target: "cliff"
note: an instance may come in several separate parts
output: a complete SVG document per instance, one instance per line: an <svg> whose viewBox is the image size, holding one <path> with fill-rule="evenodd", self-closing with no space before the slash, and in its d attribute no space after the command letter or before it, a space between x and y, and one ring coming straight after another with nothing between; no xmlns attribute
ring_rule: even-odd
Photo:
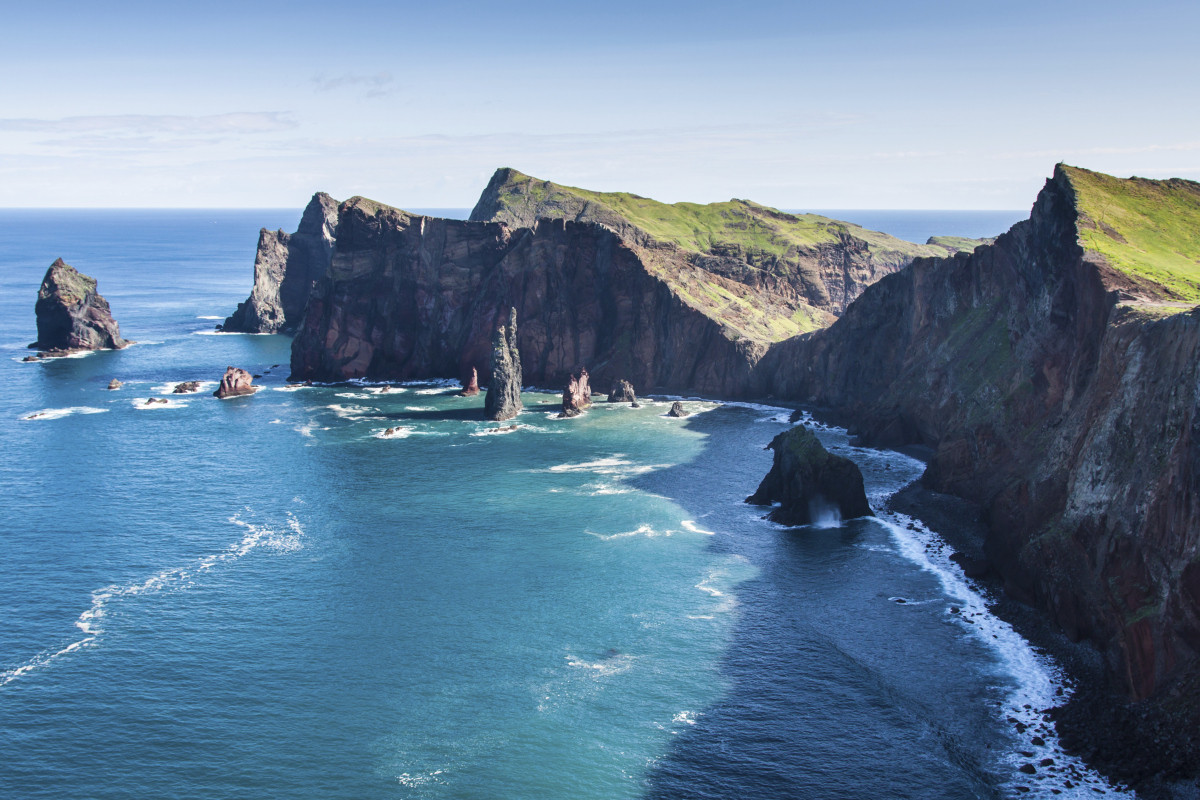
<svg viewBox="0 0 1200 800"><path fill-rule="evenodd" d="M79 272L59 258L48 269L40 286L35 307L38 340L29 346L51 353L124 348L131 343L120 336L119 326L112 316L108 302L97 292L97 280Z"/></svg>
<svg viewBox="0 0 1200 800"><path fill-rule="evenodd" d="M261 229L254 266L254 284L250 295L221 326L223 331L257 333L293 332L299 324L313 284L327 271L331 259L338 216L338 202L325 193L316 193L306 208L296 232L292 234Z"/></svg>
<svg viewBox="0 0 1200 800"><path fill-rule="evenodd" d="M869 284L922 256L943 256L979 245L980 240L956 239L937 244L918 245L848 223L811 214L792 215L742 199L710 204L683 203L669 204L627 193L602 193L538 180L507 167L496 171L471 214L471 220L501 222L514 227L529 227L539 219L552 218L595 223L613 230L623 241L652 257L667 246L681 251L692 272L675 290L702 298L708 291L707 282L717 275L745 286L755 309L766 318L767 333L759 338L767 343L828 326Z"/></svg>
<svg viewBox="0 0 1200 800"><path fill-rule="evenodd" d="M759 390L842 410L865 441L880 444L921 443L936 449L924 479L933 488L981 503L989 520L988 555L1013 594L1043 607L1074 638L1091 638L1105 654L1111 675L1131 699L1176 697L1200 670L1200 312L1194 305L1200 298L1200 184L1184 181L1121 180L1060 164L1038 197L1031 216L989 245L946 259L924 259L868 288L833 327L774 346L755 371Z"/></svg>
<svg viewBox="0 0 1200 800"><path fill-rule="evenodd" d="M744 389L751 366L765 349L753 317L723 319L695 306L674 290L663 274L684 280L691 267L676 248L667 248L651 263L612 231L595 223L543 220L529 228L417 216L361 198L353 198L340 206L335 251L328 273L316 284L293 344L291 364L293 380L396 379L465 376L476 367L483 383L490 379L491 337L513 307L521 320L518 342L526 383L564 386L572 369L585 364L595 380L631 379L636 385L731 394ZM719 278L711 282L734 296L741 284Z"/></svg>

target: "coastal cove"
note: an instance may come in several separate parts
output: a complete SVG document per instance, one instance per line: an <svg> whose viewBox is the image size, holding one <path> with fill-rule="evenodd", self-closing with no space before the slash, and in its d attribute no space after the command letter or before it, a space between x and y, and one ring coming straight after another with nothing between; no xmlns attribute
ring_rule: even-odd
<svg viewBox="0 0 1200 800"><path fill-rule="evenodd" d="M0 794L26 797L141 796L516 797L873 796L914 797L1094 796L1117 792L1061 750L1037 712L1062 699L1055 667L992 615L937 534L886 508L886 498L920 475L924 465L898 453L854 447L843 429L814 425L828 448L858 462L879 517L837 527L784 529L743 503L771 463L764 445L788 426L789 408L686 398L687 420L665 418L670 398L654 397L640 409L598 403L576 420L554 420L555 395L529 391L514 431L478 418L481 398L456 398L446 382L286 386L290 339L279 335L213 335L212 326L244 297L257 227L294 228L297 212L61 212L50 222L1 225L0 398L5 527L0 542L0 709L8 735L0 746ZM59 255L97 279L133 348L38 363L20 363L32 334L32 302L42 270ZM261 373L259 394L220 402L208 393L229 363ZM208 381L200 394L170 397L171 385L184 380ZM145 407L149 396L172 398L165 406Z"/></svg>

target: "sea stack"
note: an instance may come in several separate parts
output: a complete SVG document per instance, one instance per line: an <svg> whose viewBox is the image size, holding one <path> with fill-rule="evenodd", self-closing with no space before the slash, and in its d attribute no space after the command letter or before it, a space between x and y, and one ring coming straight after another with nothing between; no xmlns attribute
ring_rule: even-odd
<svg viewBox="0 0 1200 800"><path fill-rule="evenodd" d="M463 388L457 395L461 397L470 397L478 395L480 392L477 369L472 366L470 378L463 382Z"/></svg>
<svg viewBox="0 0 1200 800"><path fill-rule="evenodd" d="M35 307L38 341L30 345L49 355L91 350L120 349L132 343L121 338L118 325L112 316L108 302L97 292L97 280L79 272L59 258L49 268L40 287Z"/></svg>
<svg viewBox="0 0 1200 800"><path fill-rule="evenodd" d="M260 387L253 386L251 374L242 369L229 366L221 380L220 385L213 395L220 399L236 396L254 394Z"/></svg>
<svg viewBox="0 0 1200 800"><path fill-rule="evenodd" d="M607 398L607 402L613 403L620 402L625 402L636 403L636 396L633 385L627 380L621 379L616 379L613 383Z"/></svg>
<svg viewBox="0 0 1200 800"><path fill-rule="evenodd" d="M588 373L585 369L581 369L578 374L572 374L563 393L561 418L569 418L578 416L591 405L591 392Z"/></svg>
<svg viewBox="0 0 1200 800"><path fill-rule="evenodd" d="M501 421L513 418L523 409L520 393L522 382L522 373L520 357L517 345L517 310L511 307L508 327L501 325L494 333L491 377L485 400L485 412L489 420Z"/></svg>
<svg viewBox="0 0 1200 800"><path fill-rule="evenodd" d="M684 418L690 415L688 413L684 408L681 402L675 400L672 404L666 416L677 418Z"/></svg>
<svg viewBox="0 0 1200 800"><path fill-rule="evenodd" d="M776 436L767 447L774 451L773 466L756 491L745 502L758 505L781 504L767 516L770 520L787 525L805 525L814 522L823 507L836 508L842 519L873 515L865 494L863 478L859 468L850 460L828 452L815 435L806 426L798 426Z"/></svg>

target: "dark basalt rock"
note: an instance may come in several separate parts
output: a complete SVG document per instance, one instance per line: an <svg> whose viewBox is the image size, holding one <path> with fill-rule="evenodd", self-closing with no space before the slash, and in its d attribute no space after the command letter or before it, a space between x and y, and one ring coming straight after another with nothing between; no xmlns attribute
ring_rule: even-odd
<svg viewBox="0 0 1200 800"><path fill-rule="evenodd" d="M561 417L566 418L578 416L591 405L591 394L588 371L581 369L577 375L572 375L563 393Z"/></svg>
<svg viewBox="0 0 1200 800"><path fill-rule="evenodd" d="M488 420L501 421L513 418L522 410L523 406L520 395L522 384L522 370L520 356L517 346L517 311L512 307L509 317L509 324L498 328L493 337L493 350L491 362L491 378L485 399L485 412Z"/></svg>
<svg viewBox="0 0 1200 800"><path fill-rule="evenodd" d="M220 386L213 393L217 398L222 399L229 397L252 394L260 388L252 385L252 376L245 370L229 366L221 380Z"/></svg>
<svg viewBox="0 0 1200 800"><path fill-rule="evenodd" d="M461 397L469 397L479 395L480 389L478 382L478 373L476 368L472 366L470 376L467 380L463 382L463 388L457 395Z"/></svg>
<svg viewBox="0 0 1200 800"><path fill-rule="evenodd" d="M41 349L37 357L51 357L80 351L123 348L132 343L120 337L119 327L113 318L107 301L98 293L96 280L79 272L59 258L49 267L41 285L35 307L37 323L38 341L29 346Z"/></svg>
<svg viewBox="0 0 1200 800"><path fill-rule="evenodd" d="M685 409L681 402L675 400L667 413L667 416L677 418L684 418L690 415Z"/></svg>
<svg viewBox="0 0 1200 800"><path fill-rule="evenodd" d="M181 394L194 393L200 391L200 381L187 381L177 384L173 389L173 394Z"/></svg>
<svg viewBox="0 0 1200 800"><path fill-rule="evenodd" d="M805 426L798 426L776 436L768 446L774 453L773 466L756 491L745 502L758 505L782 504L767 516L770 520L788 525L805 525L814 522L824 506L835 508L843 519L873 515L865 494L863 478L859 468L850 460L828 452L814 434Z"/></svg>
<svg viewBox="0 0 1200 800"><path fill-rule="evenodd" d="M218 329L232 332L269 333L294 331L299 325L313 285L328 270L332 256L338 219L338 202L325 193L316 193L306 208L296 232L292 234L261 229L254 267L254 284L250 295Z"/></svg>
<svg viewBox="0 0 1200 800"><path fill-rule="evenodd" d="M633 385L629 381L622 379L617 379L613 383L607 398L607 402L613 403L620 402L625 402L636 403L636 396Z"/></svg>

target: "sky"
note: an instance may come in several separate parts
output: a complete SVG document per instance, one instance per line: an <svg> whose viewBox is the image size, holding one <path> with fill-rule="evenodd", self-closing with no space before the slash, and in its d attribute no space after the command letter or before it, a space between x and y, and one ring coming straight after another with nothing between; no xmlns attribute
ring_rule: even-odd
<svg viewBox="0 0 1200 800"><path fill-rule="evenodd" d="M342 199L358 194L404 208L471 207L494 169L505 165L554 182L606 191L629 191L665 201L713 202L738 197L788 209L1026 209L1059 160L1116 175L1200 179L1200 3L957 0L953 2L629 2L382 2L64 2L6 3L0 63L0 207L300 207L319 189Z"/></svg>

